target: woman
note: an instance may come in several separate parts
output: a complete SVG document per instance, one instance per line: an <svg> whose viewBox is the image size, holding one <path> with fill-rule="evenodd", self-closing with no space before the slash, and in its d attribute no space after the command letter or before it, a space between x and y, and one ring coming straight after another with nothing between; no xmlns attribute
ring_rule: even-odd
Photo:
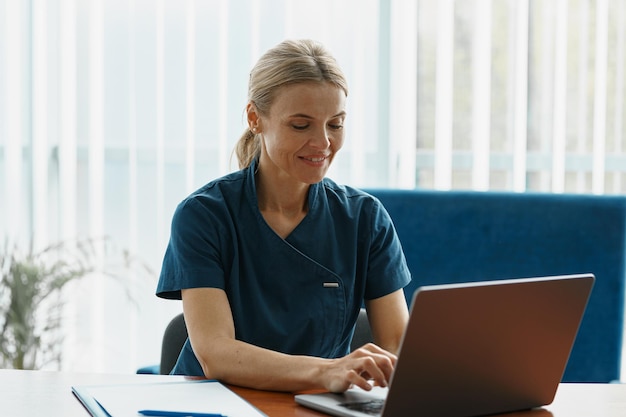
<svg viewBox="0 0 626 417"><path fill-rule="evenodd" d="M263 55L251 72L246 110L248 126L236 148L241 170L209 183L184 200L174 213L170 240L165 256L156 295L165 298L181 299L189 336L172 373L204 376L232 384L266 390L295 391L321 388L340 393L353 385L369 390L374 385L386 386L391 376L408 313L402 289L411 279L398 238L386 211L376 199L356 189L339 186L324 176L343 143L347 84L336 62L321 45L307 40L285 41ZM349 348L356 317L364 301L375 341L351 353Z"/></svg>

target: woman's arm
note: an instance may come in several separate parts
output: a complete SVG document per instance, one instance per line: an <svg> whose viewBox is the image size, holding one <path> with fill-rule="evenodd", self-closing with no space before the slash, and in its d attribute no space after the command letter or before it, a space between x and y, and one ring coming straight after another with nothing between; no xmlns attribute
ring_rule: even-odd
<svg viewBox="0 0 626 417"><path fill-rule="evenodd" d="M310 389L325 389L335 392L341 392L355 385L367 390L371 389L370 379L377 385L386 386L395 365L396 356L371 343L342 358L334 359L325 359L308 356L289 355L258 347L235 339L234 324L230 306L224 290L212 288L195 288L182 291L183 308L191 345L206 377L216 379L231 384L260 389L283 391L298 391Z"/></svg>
<svg viewBox="0 0 626 417"><path fill-rule="evenodd" d="M387 295L376 299L366 301L366 306L368 318L374 339L374 342L384 350L398 354L402 337L408 322L409 314L408 309L403 290L401 289Z"/></svg>

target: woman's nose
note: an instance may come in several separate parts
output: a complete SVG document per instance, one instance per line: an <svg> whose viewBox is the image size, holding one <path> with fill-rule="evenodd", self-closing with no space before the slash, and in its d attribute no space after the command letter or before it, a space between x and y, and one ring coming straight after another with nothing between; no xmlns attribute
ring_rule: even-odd
<svg viewBox="0 0 626 417"><path fill-rule="evenodd" d="M310 140L311 145L317 148L326 149L330 144L330 138L328 130L326 128L322 128L316 130L311 137Z"/></svg>

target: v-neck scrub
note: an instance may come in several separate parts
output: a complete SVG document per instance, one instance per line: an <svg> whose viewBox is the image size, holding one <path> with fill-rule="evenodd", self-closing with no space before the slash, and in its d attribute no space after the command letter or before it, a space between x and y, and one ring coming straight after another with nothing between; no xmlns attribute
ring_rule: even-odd
<svg viewBox="0 0 626 417"><path fill-rule="evenodd" d="M255 183L256 160L251 166L213 181L196 191L179 204L173 216L170 239L164 258L157 290L159 298L180 299L182 289L206 287L224 289L231 305L236 339L279 352L330 358L341 357L348 353L357 316L364 300L379 298L406 286L411 278L399 240L388 213L376 198L357 189L338 185L328 178L310 186L308 197L308 213L285 240L277 235L265 221L258 207ZM172 373L203 377L203 372L187 339Z"/></svg>

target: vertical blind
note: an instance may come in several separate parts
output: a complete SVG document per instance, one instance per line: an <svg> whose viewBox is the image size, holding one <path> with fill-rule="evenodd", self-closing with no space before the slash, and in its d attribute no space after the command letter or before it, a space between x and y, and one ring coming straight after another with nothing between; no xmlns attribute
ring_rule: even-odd
<svg viewBox="0 0 626 417"><path fill-rule="evenodd" d="M231 152L245 125L243 115L249 71L259 55L285 38L314 38L324 43L338 59L349 80L347 140L328 175L340 182L362 187L382 187L594 193L622 193L626 191L624 52L626 6L622 0L419 0L300 1L285 0L0 0L0 239L38 246L80 236L106 236L150 265L154 273L149 278L128 274L124 287L101 276L91 277L67 289L63 370L128 371L159 360L161 334L169 318L182 309L180 303L155 299L154 291L174 207L187 194L212 179L237 168Z"/></svg>

